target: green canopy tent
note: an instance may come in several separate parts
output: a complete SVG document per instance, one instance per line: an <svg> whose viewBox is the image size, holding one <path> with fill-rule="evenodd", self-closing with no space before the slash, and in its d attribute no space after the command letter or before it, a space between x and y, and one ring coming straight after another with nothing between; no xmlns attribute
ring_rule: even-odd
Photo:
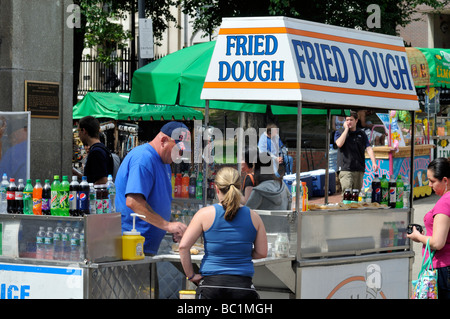
<svg viewBox="0 0 450 319"><path fill-rule="evenodd" d="M203 120L203 112L191 108L174 105L146 104L137 104L129 103L129 93L116 93L88 92L85 97L74 106L73 113L73 119L80 119L85 116L90 115L99 118L108 118L116 120L142 120L146 121L151 120L193 120L191 119Z"/></svg>
<svg viewBox="0 0 450 319"><path fill-rule="evenodd" d="M411 71L415 86L419 88L423 88L427 86L431 87L450 88L450 49L434 48L420 48L406 48L408 59L411 69Z"/></svg>
<svg viewBox="0 0 450 319"><path fill-rule="evenodd" d="M210 62L214 49L215 41L210 41L182 49L153 62L135 71L132 80L132 87L130 98L130 103L151 103L205 108L205 100L200 99L201 93ZM267 104L247 103L209 100L209 108L236 111L259 113L266 113L267 108ZM297 115L297 107L271 105L272 114L279 115ZM302 114L307 115L317 114L322 115L328 114L326 109L319 109L303 108ZM340 115L342 110L332 110L332 114Z"/></svg>

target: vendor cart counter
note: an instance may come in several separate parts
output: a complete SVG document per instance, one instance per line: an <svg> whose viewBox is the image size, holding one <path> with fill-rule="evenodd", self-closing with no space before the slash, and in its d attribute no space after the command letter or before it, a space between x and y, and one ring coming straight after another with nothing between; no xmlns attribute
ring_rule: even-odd
<svg viewBox="0 0 450 319"><path fill-rule="evenodd" d="M300 212L300 214L290 211L267 211L257 210L263 221L268 235L269 253L267 258L253 260L255 268L253 283L262 298L313 298L317 299L334 298L408 298L410 276L414 254L406 237L406 226L410 223L412 209L380 209L327 210ZM170 262L183 274L179 254L170 252L155 256L153 260L157 262ZM277 241L281 238L289 238L289 251L287 255L279 254ZM196 273L204 255L191 255ZM182 289L195 289L188 283L184 282Z"/></svg>
<svg viewBox="0 0 450 319"><path fill-rule="evenodd" d="M391 148L387 146L377 146L372 148L379 168L377 172L380 178L385 174L389 179L392 169L392 174L396 177L399 175L409 180L411 163L411 146L399 147L397 151L391 151ZM435 146L431 144L414 145L414 178L413 182L409 181L413 188L414 198L417 198L431 195L432 189L428 184L427 173L427 169L428 165L431 161L431 154L432 150ZM372 163L366 151L366 171L365 171L363 184L364 188L369 188L374 178L374 173L372 169Z"/></svg>
<svg viewBox="0 0 450 319"><path fill-rule="evenodd" d="M0 299L83 299L110 299L151 298L150 265L154 260L147 257L143 260L131 261L121 261L121 217L119 213L113 214L93 215L82 217L16 215L0 214ZM64 227L68 224L82 232L84 230L84 242L80 245L79 258L68 261L52 253L50 258L36 255L36 234L41 226L46 230L50 227L54 230L59 222Z"/></svg>

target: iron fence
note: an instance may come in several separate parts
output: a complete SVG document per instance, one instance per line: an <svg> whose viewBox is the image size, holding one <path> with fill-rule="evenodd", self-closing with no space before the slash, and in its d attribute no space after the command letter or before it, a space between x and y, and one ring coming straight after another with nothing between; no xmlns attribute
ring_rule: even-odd
<svg viewBox="0 0 450 319"><path fill-rule="evenodd" d="M78 95L84 95L88 92L131 92L131 84L132 74L138 67L138 58L131 58L130 50L127 49L122 51L121 55L117 61L109 65L97 61L95 57L83 56L80 66L79 82L77 91ZM146 60L147 64L161 57L155 57L155 59L150 60Z"/></svg>

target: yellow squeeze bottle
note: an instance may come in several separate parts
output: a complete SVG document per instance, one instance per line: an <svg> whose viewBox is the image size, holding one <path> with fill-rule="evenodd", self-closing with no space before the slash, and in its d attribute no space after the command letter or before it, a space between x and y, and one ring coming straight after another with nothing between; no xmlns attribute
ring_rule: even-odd
<svg viewBox="0 0 450 319"><path fill-rule="evenodd" d="M133 217L133 229L130 231L124 231L122 238L122 260L137 260L144 259L144 244L145 238L139 234L141 233L135 230L135 220L136 216L144 218L146 217L141 215L134 213L130 215Z"/></svg>

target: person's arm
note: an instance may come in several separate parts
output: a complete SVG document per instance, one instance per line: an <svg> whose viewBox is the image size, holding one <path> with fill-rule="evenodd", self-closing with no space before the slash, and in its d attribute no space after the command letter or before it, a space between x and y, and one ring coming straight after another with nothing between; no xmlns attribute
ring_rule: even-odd
<svg viewBox="0 0 450 319"><path fill-rule="evenodd" d="M335 143L338 147L339 148L341 148L344 144L346 140L349 130L348 126L346 122L345 121L343 125L344 129L344 130L336 140Z"/></svg>
<svg viewBox="0 0 450 319"><path fill-rule="evenodd" d="M207 207L200 210L195 214L190 223L183 236L179 245L179 250L180 260L187 279L196 284L203 278L200 274L196 274L193 267L191 257L190 250L193 245L201 235L203 231L203 226L202 222L209 210L209 208Z"/></svg>
<svg viewBox="0 0 450 319"><path fill-rule="evenodd" d="M247 202L250 196L253 189L253 186L247 186L246 188L245 186L244 192L244 196L241 196L241 204L245 205Z"/></svg>
<svg viewBox="0 0 450 319"><path fill-rule="evenodd" d="M377 172L378 168L375 157L373 150L374 149L370 146L366 148L366 150L372 162L372 168L374 172Z"/></svg>
<svg viewBox="0 0 450 319"><path fill-rule="evenodd" d="M132 193L126 195L126 206L136 213L145 216L145 221L157 227L170 233L174 234L175 241L178 241L183 235L185 231L187 226L180 222L169 222L164 219L152 209L146 201L142 194L136 194Z"/></svg>
<svg viewBox="0 0 450 319"><path fill-rule="evenodd" d="M252 210L250 211L253 224L254 225L257 232L256 237L254 243L254 247L252 253L252 258L255 259L259 259L267 257L268 248L266 231L263 223L261 218L257 213Z"/></svg>
<svg viewBox="0 0 450 319"><path fill-rule="evenodd" d="M423 243L421 244L426 245L428 239L430 239L429 243L432 250L441 250L445 246L448 235L450 224L450 217L444 214L435 214L433 222L433 236L427 236L421 233L420 234L414 226L413 229L413 233L406 236L416 242Z"/></svg>

